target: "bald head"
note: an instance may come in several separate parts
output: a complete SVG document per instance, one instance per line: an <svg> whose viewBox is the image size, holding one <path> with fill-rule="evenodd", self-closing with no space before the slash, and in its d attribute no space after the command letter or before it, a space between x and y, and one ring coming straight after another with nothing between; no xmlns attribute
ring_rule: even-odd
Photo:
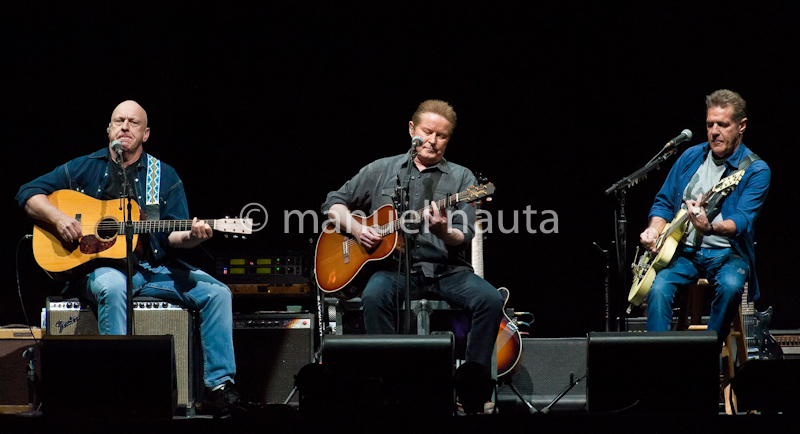
<svg viewBox="0 0 800 434"><path fill-rule="evenodd" d="M148 140L150 131L149 127L147 127L147 115L144 109L135 101L130 100L120 103L114 110L107 130L109 141L109 148L114 141L121 141L125 161L137 161L142 152L142 144Z"/></svg>
<svg viewBox="0 0 800 434"><path fill-rule="evenodd" d="M112 113L111 117L112 123L115 116L119 113L133 113L139 116L143 121L144 126L147 127L147 115L145 110L136 101L130 100L126 100L121 103L116 107Z"/></svg>

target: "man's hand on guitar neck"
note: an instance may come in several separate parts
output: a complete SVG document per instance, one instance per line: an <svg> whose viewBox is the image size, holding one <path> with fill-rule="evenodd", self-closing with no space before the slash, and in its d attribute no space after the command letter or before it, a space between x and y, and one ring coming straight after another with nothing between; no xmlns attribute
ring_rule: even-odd
<svg viewBox="0 0 800 434"><path fill-rule="evenodd" d="M649 252L656 252L656 243L660 234L668 222L662 218L655 216L651 218L650 224L640 235L640 242Z"/></svg>
<svg viewBox="0 0 800 434"><path fill-rule="evenodd" d="M431 202L431 206L423 211L423 219L427 222L428 228L432 234L441 239L448 245L456 246L462 244L464 241L464 236L463 232L450 226L446 212L441 212L435 202Z"/></svg>
<svg viewBox="0 0 800 434"><path fill-rule="evenodd" d="M704 234L712 230L711 225L706 214L705 206L698 206L702 200L703 194L698 194L697 200L686 200L685 203L687 207L687 212L688 216L696 230Z"/></svg>
<svg viewBox="0 0 800 434"><path fill-rule="evenodd" d="M185 231L175 231L170 233L168 237L168 241L171 247L180 248L192 248L200 244L213 236L213 229L203 220L199 220L195 217L193 220L191 230Z"/></svg>
<svg viewBox="0 0 800 434"><path fill-rule="evenodd" d="M733 236L736 232L736 225L733 220L728 219L715 223L709 221L704 207L696 205L702 200L702 195L698 195L697 201L688 200L686 201L688 217L689 217L696 230L705 235L716 235L728 237Z"/></svg>

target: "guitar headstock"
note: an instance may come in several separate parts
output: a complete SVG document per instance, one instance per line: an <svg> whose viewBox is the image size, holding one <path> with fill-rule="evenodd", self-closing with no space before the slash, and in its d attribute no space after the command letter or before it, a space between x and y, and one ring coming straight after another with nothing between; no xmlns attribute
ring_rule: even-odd
<svg viewBox="0 0 800 434"><path fill-rule="evenodd" d="M745 171L744 170L740 170L736 172L721 180L712 188L712 192L726 194L738 184L742 178Z"/></svg>
<svg viewBox="0 0 800 434"><path fill-rule="evenodd" d="M486 184L481 184L477 186L472 186L462 192L458 193L458 202L472 202L484 198L491 196L495 191L495 187L491 182Z"/></svg>
<svg viewBox="0 0 800 434"><path fill-rule="evenodd" d="M229 233L248 235L246 234L252 234L253 219L249 218L225 218L223 219L218 219L214 221L214 230Z"/></svg>

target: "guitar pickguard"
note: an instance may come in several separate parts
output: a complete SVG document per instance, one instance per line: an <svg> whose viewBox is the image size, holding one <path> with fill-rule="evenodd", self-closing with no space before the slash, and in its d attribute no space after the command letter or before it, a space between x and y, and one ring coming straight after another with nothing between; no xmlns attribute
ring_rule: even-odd
<svg viewBox="0 0 800 434"><path fill-rule="evenodd" d="M109 249L116 243L116 238L109 241L102 241L97 237L93 235L88 235L81 238L80 244L79 248L81 253L86 255L95 254L105 251Z"/></svg>

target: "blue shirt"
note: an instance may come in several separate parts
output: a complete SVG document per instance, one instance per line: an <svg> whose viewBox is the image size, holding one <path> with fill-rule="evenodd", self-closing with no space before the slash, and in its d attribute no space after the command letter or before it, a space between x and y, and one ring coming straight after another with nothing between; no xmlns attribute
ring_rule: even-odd
<svg viewBox="0 0 800 434"><path fill-rule="evenodd" d="M325 215L333 204L342 204L352 211L362 211L368 216L384 205L391 205L398 175L402 181L406 175L409 157L408 153L377 160L364 167L338 190L330 192L322 206L322 211ZM460 202L455 205L455 209L462 212L453 212L449 218L449 224L455 229L459 229L464 235L464 242L458 246L450 246L424 228L420 228L418 234L413 237L413 247L410 251L415 270L420 270L426 277L437 277L459 271L473 270L466 251L474 236L475 208L468 202ZM431 177L438 170L441 174L434 190L432 199L437 201L476 185L476 178L469 169L442 159L439 163L420 172L414 164L411 165L411 179L409 185L410 210L421 210L425 205L425 190L426 186L435 183Z"/></svg>
<svg viewBox="0 0 800 434"><path fill-rule="evenodd" d="M752 163L746 170L740 182L722 202L720 213L725 220L732 220L736 226L736 233L730 238L731 246L735 252L750 264L749 286L749 296L752 301L759 297L755 268L754 235L754 225L768 192L771 174L770 168L762 159ZM683 193L690 180L708 155L709 145L705 142L687 149L679 158L671 169L651 208L649 217L660 217L668 221L672 220L683 204ZM742 143L724 163L727 167L723 178L738 170L739 163L744 157L754 153Z"/></svg>
<svg viewBox="0 0 800 434"><path fill-rule="evenodd" d="M109 179L110 152L107 147L92 153L72 160L20 187L16 199L21 209L31 197L38 194L48 195L57 190L68 189L77 191L100 200ZM189 212L183 185L175 170L161 161L161 175L158 219L167 219L180 220L189 219ZM137 164L137 176L134 180L138 205L142 211L146 209L145 193L147 174L147 154L143 152ZM152 259L157 262L166 258L168 243L166 233L154 233L149 236Z"/></svg>

